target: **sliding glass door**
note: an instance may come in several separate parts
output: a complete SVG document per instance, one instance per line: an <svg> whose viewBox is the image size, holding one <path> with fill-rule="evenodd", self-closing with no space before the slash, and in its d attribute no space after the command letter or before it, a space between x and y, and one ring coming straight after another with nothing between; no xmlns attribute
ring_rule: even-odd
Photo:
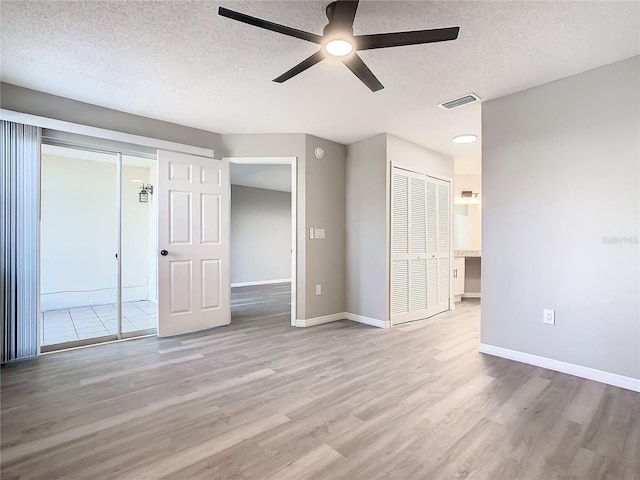
<svg viewBox="0 0 640 480"><path fill-rule="evenodd" d="M47 145L43 145L41 159L41 295L40 300L42 316L41 343L42 347L80 341L88 342L117 334L117 260L115 256L117 240L117 159L115 154L96 153Z"/></svg>
<svg viewBox="0 0 640 480"><path fill-rule="evenodd" d="M156 244L157 236L156 221L155 180L157 176L156 161L139 157L123 156L122 163L122 332L125 337L139 332L146 333L155 333L157 325L157 265Z"/></svg>
<svg viewBox="0 0 640 480"><path fill-rule="evenodd" d="M155 160L127 156L115 153L43 144L41 160L41 242L40 271L41 351L47 351L155 332L157 322L153 314L156 309L155 203L151 192L155 177Z"/></svg>

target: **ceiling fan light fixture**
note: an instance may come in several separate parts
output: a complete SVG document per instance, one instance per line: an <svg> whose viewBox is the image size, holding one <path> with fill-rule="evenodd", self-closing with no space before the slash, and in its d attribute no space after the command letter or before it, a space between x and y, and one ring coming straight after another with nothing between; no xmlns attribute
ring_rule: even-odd
<svg viewBox="0 0 640 480"><path fill-rule="evenodd" d="M360 0L334 0L326 7L327 23L323 29L322 35L315 34L228 9L222 6L218 7L218 14L224 17L263 29L307 41L319 45L319 50L281 75L272 80L277 83L282 83L305 71L330 56L338 58L355 76L374 93L385 88L356 52L362 50L367 50L450 41L458 38L460 27L453 27L408 31L379 33L363 35L354 35L353 26Z"/></svg>
<svg viewBox="0 0 640 480"><path fill-rule="evenodd" d="M472 143L476 141L478 137L476 135L472 134L462 134L464 135L459 135L454 137L452 140L453 143L458 144L465 144Z"/></svg>
<svg viewBox="0 0 640 480"><path fill-rule="evenodd" d="M326 52L331 56L340 57L347 56L354 51L353 44L349 41L341 38L339 39L336 38L331 40L326 43L325 48Z"/></svg>

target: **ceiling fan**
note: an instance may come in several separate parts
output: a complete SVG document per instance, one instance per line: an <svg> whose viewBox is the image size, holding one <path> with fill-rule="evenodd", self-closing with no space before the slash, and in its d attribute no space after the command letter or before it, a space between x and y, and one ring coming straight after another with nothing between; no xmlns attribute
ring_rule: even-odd
<svg viewBox="0 0 640 480"><path fill-rule="evenodd" d="M454 27L424 30L362 35L353 35L353 25L359 0L338 0L329 4L325 10L329 21L323 30L323 35L318 35L282 25L227 9L219 6L219 15L251 25L321 45L320 50L272 81L282 83L323 60L327 55L339 58L364 84L374 92L384 87L355 51L456 40L459 32L459 27Z"/></svg>

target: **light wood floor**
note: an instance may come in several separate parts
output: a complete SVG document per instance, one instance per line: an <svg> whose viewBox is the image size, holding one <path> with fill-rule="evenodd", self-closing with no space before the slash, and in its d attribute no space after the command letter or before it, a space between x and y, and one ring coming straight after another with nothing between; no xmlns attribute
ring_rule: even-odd
<svg viewBox="0 0 640 480"><path fill-rule="evenodd" d="M456 310L433 319L384 330L344 321L303 329L289 327L287 286L245 289L234 291L234 321L231 327L169 339L149 338L54 354L2 369L1 418L2 479L83 479L313 479L491 479L640 479L640 397L637 393L478 353L479 302L466 300Z"/></svg>

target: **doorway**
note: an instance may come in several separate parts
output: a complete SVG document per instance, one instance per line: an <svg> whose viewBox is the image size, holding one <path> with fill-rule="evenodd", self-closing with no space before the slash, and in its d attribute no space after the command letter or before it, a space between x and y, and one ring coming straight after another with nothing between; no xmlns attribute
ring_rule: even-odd
<svg viewBox="0 0 640 480"><path fill-rule="evenodd" d="M232 322L251 321L278 321L289 316L291 325L295 327L296 305L296 216L297 212L296 183L296 157L229 158L231 191L231 256L231 300Z"/></svg>
<svg viewBox="0 0 640 480"><path fill-rule="evenodd" d="M157 175L156 159L152 157L125 155L115 152L49 144L44 143L41 153L40 305L40 345L43 352L157 333L157 264L156 255L157 217L154 191Z"/></svg>

